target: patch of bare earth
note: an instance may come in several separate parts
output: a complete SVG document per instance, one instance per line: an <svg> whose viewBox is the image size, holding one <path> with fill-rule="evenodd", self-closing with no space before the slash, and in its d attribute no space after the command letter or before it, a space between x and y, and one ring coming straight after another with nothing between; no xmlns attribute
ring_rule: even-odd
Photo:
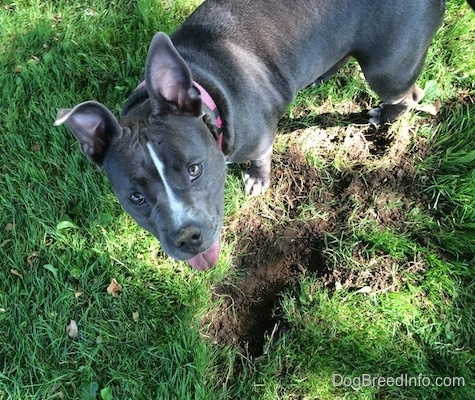
<svg viewBox="0 0 475 400"><path fill-rule="evenodd" d="M399 262L383 253L368 258L364 242L354 250L353 260L369 267L359 272L351 268L329 262L325 251L324 236L330 233L339 238L349 234L355 221L367 220L382 227L404 229L408 211L417 205L425 208L428 200L421 197L421 176L415 177L415 169L420 160L428 155L428 148L423 138L413 139L413 133L402 123L395 132L386 128L377 129L364 125L351 125L344 127L307 128L280 136L287 150L274 156L272 183L268 193L262 197L250 199L236 219L228 222L227 228L241 238L236 249L234 265L237 272L231 279L215 289L214 296L222 301L219 309L204 318L205 333L215 344L240 346L250 356L261 356L265 351L266 337L276 337L286 326L280 315L279 301L281 292L293 286L306 275L313 274L331 289L336 284L352 289L370 286L372 291L398 290L403 282L401 275L395 278L395 271L411 269L415 272L424 268L424 263L418 259ZM328 160L328 168L314 168L306 161L309 153Z"/></svg>

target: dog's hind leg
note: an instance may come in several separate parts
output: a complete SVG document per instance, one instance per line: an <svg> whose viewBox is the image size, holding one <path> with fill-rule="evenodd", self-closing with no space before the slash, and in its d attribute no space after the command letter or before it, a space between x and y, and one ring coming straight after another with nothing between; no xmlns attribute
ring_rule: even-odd
<svg viewBox="0 0 475 400"><path fill-rule="evenodd" d="M382 98L383 102L378 107L371 109L368 113L370 117L369 122L374 125L377 125L382 123L394 121L395 120L407 111L415 107L424 96L424 90L420 88L415 84L413 84L404 96L399 100L393 102L386 100L386 101Z"/></svg>
<svg viewBox="0 0 475 400"><path fill-rule="evenodd" d="M420 52L415 51L409 54L408 51L391 53L390 51L383 51L378 54L371 54L369 57L357 58L360 64L366 79L371 87L381 99L382 103L376 108L369 111L370 123L377 124L394 121L408 110L416 106L422 98L425 92L414 83L422 69L425 59L426 49L424 49Z"/></svg>
<svg viewBox="0 0 475 400"><path fill-rule="evenodd" d="M354 54L362 69L366 79L371 87L382 100L382 105L370 111L370 123L377 124L393 121L410 109L415 107L424 95L424 91L418 87L415 83L423 67L429 45L440 23L442 16L440 11L421 27L408 24L400 27L400 34L387 37L378 37L372 44L372 48L361 47Z"/></svg>

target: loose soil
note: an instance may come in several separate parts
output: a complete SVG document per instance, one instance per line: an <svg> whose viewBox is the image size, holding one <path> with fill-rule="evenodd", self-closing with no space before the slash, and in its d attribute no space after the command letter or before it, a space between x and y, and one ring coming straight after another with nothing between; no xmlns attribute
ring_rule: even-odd
<svg viewBox="0 0 475 400"><path fill-rule="evenodd" d="M354 221L366 220L380 227L404 229L408 211L416 205L424 209L428 202L421 193L421 174L415 174L417 164L428 155L428 146L423 138L414 139L412 133L404 123L396 128L374 128L362 123L362 116L355 112L348 126L332 126L331 115L313 127L285 133L278 139L285 151L274 155L272 183L268 193L261 197L250 199L236 218L226 222L226 232L232 232L239 237L234 260L235 274L214 290L215 299L221 301L221 306L203 320L204 332L215 344L239 346L248 356L257 357L265 353L266 338L277 337L286 329L285 320L281 317L280 300L282 292L293 288L305 275L313 275L331 290L337 284L354 291L369 285L372 291L398 290L403 282L403 273L395 280L394 271L411 269L416 272L425 268L421 260L407 260L399 266L394 259L383 252L369 259L363 242L353 251L352 259L369 266L367 270L356 272L350 268L329 262L325 252L324 237L329 234L340 237L350 234ZM311 166L307 160L310 153L327 161L328 167L318 168ZM342 124L333 120L334 125Z"/></svg>

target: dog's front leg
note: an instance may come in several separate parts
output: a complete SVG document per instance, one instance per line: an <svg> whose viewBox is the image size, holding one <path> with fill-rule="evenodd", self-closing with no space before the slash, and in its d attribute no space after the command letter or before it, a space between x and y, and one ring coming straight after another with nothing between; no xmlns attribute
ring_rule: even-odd
<svg viewBox="0 0 475 400"><path fill-rule="evenodd" d="M252 196L256 196L262 194L268 188L270 184L270 180L271 162L273 146L271 146L262 157L251 161L251 165L250 167L244 176L245 190L248 195Z"/></svg>

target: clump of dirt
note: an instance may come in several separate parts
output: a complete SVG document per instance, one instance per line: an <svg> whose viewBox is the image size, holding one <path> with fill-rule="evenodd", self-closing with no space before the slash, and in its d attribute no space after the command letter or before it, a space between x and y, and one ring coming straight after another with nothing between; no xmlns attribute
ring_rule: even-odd
<svg viewBox="0 0 475 400"><path fill-rule="evenodd" d="M352 262L356 264L366 265L365 269L361 271L356 271L346 267L343 263L332 271L331 276L334 282L339 282L344 287L350 291L362 290L369 289L373 294L391 291L393 292L401 290L406 283L417 284L413 277L422 277L427 265L419 254L412 260L397 260L384 254L369 257L365 256L366 251L364 242L361 245L354 249L353 253Z"/></svg>
<svg viewBox="0 0 475 400"><path fill-rule="evenodd" d="M428 148L422 137L412 144L412 153L406 150L412 139L409 130L403 126L396 136L384 128L379 135L366 125L362 127L343 127L323 129L311 128L285 135L288 142L287 151L274 156L271 195L249 200L237 219L229 222L228 229L242 238L236 249L235 268L237 272L229 281L216 288L213 294L223 302L218 310L204 319L208 337L217 345L233 345L241 347L250 355L256 357L263 354L267 337L277 337L286 326L280 315L279 300L282 292L295 285L307 274L318 276L322 283L331 287L337 282L349 288L370 284L376 291L399 290L402 281L394 279L394 271L400 268L419 270L425 268L421 260L415 260L409 265L394 266L394 259L382 256L376 260L365 260L364 243L353 256L365 263L378 262L377 269L368 275L356 273L344 268L333 270L324 257L324 236L329 233L339 237L351 232L351 221L367 219L380 226L404 228L407 211L416 204L424 207L425 199L421 198L420 183L415 173L417 162L428 154ZM308 164L306 156L310 150L330 160L331 168L318 169Z"/></svg>

